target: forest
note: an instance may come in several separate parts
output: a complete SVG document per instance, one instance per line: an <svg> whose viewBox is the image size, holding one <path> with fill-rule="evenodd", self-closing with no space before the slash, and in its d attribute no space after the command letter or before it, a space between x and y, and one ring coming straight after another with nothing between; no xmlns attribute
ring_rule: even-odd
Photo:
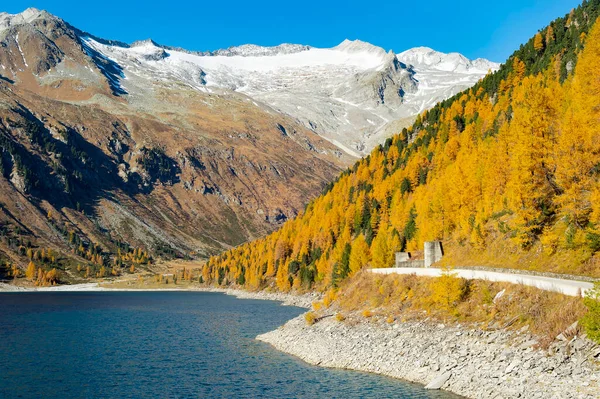
<svg viewBox="0 0 600 399"><path fill-rule="evenodd" d="M421 249L426 240L443 240L447 254L444 261L450 266L471 264L539 270L599 277L600 223L600 108L600 24L595 24L600 10L600 0L585 2L566 16L555 20L518 49L497 72L489 74L472 88L444 101L419 116L413 126L392 137L342 174L297 217L269 236L240 246L212 258L203 266L202 277L205 282L223 285L235 283L256 289L272 284L282 291L316 289L324 291L364 268L391 267L396 251Z"/></svg>

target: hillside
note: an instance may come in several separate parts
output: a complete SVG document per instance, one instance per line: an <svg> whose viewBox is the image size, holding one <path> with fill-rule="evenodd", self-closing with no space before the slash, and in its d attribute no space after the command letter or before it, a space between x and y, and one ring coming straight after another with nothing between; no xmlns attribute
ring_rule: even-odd
<svg viewBox="0 0 600 399"><path fill-rule="evenodd" d="M135 95L128 95L116 82L124 74L118 65L87 47L81 37L82 33L59 18L42 11L31 9L16 16L0 16L0 278L17 273L23 276L30 261L45 273L57 268L65 282L103 275L128 273L147 266L154 258L195 256L202 258L272 231L285 220L294 216L349 162L338 149L294 120L241 94L198 91L181 84L156 84Z"/></svg>
<svg viewBox="0 0 600 399"><path fill-rule="evenodd" d="M361 41L346 41L330 50L290 44L271 47L248 45L204 53L163 46L149 40L128 44L96 37L47 12L31 8L19 14L0 14L0 279L24 275L43 284L70 281L134 272L148 268L158 259L190 257L202 259L271 232L296 215L360 152L371 148L414 119L416 113L474 83L497 65L485 60L471 61L457 54L444 54L421 48L406 52L406 65L393 53Z"/></svg>
<svg viewBox="0 0 600 399"><path fill-rule="evenodd" d="M556 19L515 52L497 72L489 75L472 88L442 102L419 116L413 126L388 140L345 172L305 209L304 213L269 236L211 258L202 271L204 280L221 284L236 282L255 288L275 283L280 290L315 287L323 290L365 267L390 267L395 251L421 249L424 241L438 239L444 242L447 263L453 265L476 264L599 276L600 224L600 190L598 168L600 161L599 109L600 93L598 61L600 56L600 24L595 24L600 8L600 0L585 2L563 18Z"/></svg>

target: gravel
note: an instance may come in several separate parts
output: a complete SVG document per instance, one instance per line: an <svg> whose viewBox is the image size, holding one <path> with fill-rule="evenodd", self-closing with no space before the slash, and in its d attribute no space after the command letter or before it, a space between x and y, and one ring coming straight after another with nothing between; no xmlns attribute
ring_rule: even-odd
<svg viewBox="0 0 600 399"><path fill-rule="evenodd" d="M309 327L302 314L274 331L259 335L257 339L265 342L284 352L294 355L313 365L373 372L422 384L434 389L440 388L471 398L542 398L547 399L600 398L600 347L583 336L576 336L567 341L556 341L546 350L536 349L537 340L525 330L515 331L497 330L489 331L457 325L446 325L427 322L389 323L353 316L340 323L333 317L326 317Z"/></svg>

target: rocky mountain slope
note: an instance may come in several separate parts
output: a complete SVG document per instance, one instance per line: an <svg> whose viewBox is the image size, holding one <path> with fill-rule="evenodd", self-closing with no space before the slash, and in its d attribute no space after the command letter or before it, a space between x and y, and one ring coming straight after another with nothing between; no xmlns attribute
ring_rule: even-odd
<svg viewBox="0 0 600 399"><path fill-rule="evenodd" d="M23 271L30 260L47 269L56 268L75 279L86 273L75 269L76 264L91 264L93 274L118 264L117 275L135 259L138 264L152 255L205 256L264 234L301 210L348 161L338 149L293 119L240 93L198 89L175 79L148 85L129 77L126 69L88 45L81 32L60 19L42 11L31 9L19 15L0 14L0 272L8 274L14 264Z"/></svg>
<svg viewBox="0 0 600 399"><path fill-rule="evenodd" d="M143 97L143 88L154 84L158 81L186 85L197 90L207 92L224 90L242 93L297 119L306 127L314 131L351 155L358 156L365 154L391 134L412 122L415 115L442 100L474 84L489 71L496 70L500 65L481 59L471 61L458 54L444 54L425 48L412 49L398 55L365 42L346 40L336 47L325 49L301 45L287 44L271 47L247 45L206 53L193 52L161 46L150 40L138 42L129 45L105 41L89 36L83 36L85 47L115 62L123 73L114 75L114 83L120 90Z"/></svg>
<svg viewBox="0 0 600 399"><path fill-rule="evenodd" d="M471 85L496 65L485 61L471 62L460 56L437 53L439 58L423 65L420 58L403 58L362 41L346 41L330 50L290 44L267 48L248 45L203 54L162 46L150 40L128 44L101 39L76 28L44 11L29 9L20 14L0 14L0 275L23 271L31 260L36 268L64 270L63 276L74 279L92 275L119 274L149 263L153 256L207 256L270 232L282 222L298 214L341 169L388 134L390 121L396 130L399 118L411 119L419 110L465 86Z"/></svg>

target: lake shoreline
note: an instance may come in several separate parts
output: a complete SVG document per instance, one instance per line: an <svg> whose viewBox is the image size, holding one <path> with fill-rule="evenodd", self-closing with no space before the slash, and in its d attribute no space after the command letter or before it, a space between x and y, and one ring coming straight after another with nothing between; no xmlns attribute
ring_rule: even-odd
<svg viewBox="0 0 600 399"><path fill-rule="evenodd" d="M128 292L180 292L184 291L195 292L214 292L234 296L241 299L269 300L282 302L282 306L294 306L309 309L314 301L319 301L323 295L316 293L296 294L276 292L260 291L250 291L232 288L223 288L204 286L196 286L192 285L179 288L134 288L110 287L111 283L87 283L46 287L29 287L0 283L0 292L20 293L27 292L97 292L101 291Z"/></svg>
<svg viewBox="0 0 600 399"><path fill-rule="evenodd" d="M535 349L536 341L526 330L514 331L500 330L488 331L457 325L446 325L429 322L388 323L356 317L340 322L333 317L325 317L310 327L301 314L276 330L257 336L257 339L313 365L376 373L444 390L469 398L559 398L595 399L600 391L600 347L583 337L574 337L568 341L557 341L546 350Z"/></svg>
<svg viewBox="0 0 600 399"><path fill-rule="evenodd" d="M225 293L223 294L234 296L239 299L244 299L267 300L282 302L281 306L294 306L306 309L310 309L313 302L318 301L322 298L322 295L317 293L295 294L288 293L261 291L249 291L241 289L229 288L205 287L195 287L194 289L190 289L190 291L212 292Z"/></svg>

